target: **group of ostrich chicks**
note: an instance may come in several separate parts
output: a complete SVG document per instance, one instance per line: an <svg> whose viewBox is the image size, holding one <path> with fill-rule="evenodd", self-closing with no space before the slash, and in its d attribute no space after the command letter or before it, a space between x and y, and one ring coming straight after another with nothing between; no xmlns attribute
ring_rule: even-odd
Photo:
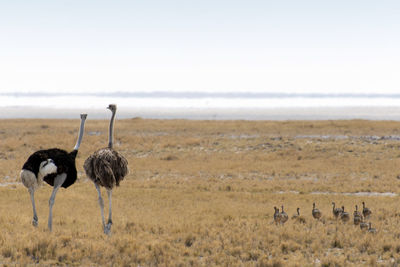
<svg viewBox="0 0 400 267"><path fill-rule="evenodd" d="M362 230L366 230L371 233L377 233L376 229L371 227L371 222L367 223L366 224L365 219L370 217L372 213L370 209L365 206L365 202L362 202L363 207L362 212L358 211L358 207L359 206L355 205L355 210L353 214L353 221L354 225L359 225ZM340 219L343 223L347 223L350 219L350 214L344 210L344 206L340 207L336 207L335 202L332 202L332 211L333 215L336 219ZM284 210L283 204L281 213L278 207L274 207L275 212L274 213L274 223L283 225L289 218L288 214ZM320 220L322 216L322 212L318 209L316 207L315 203L313 203L312 215L314 219ZM291 219L297 220L302 223L305 223L305 218L300 215L300 208L297 208L297 213L293 215Z"/></svg>
<svg viewBox="0 0 400 267"><path fill-rule="evenodd" d="M33 216L32 225L38 227L38 218L35 205L34 192L44 181L54 187L49 202L48 230L52 231L52 211L57 191L61 187L67 188L77 181L77 171L75 161L83 136L85 123L87 114L80 114L81 119L78 139L72 152L68 152L58 148L54 148L37 151L31 154L23 166L20 175L22 183L28 188L32 204L33 212ZM84 169L87 176L93 181L98 193L98 200L100 207L104 234L111 234L112 219L111 198L114 186L119 186L120 183L128 173L128 161L119 153L113 149L113 129L117 106L111 103L107 108L112 112L109 128L109 138L108 147L99 149L89 156L84 163ZM104 203L101 194L100 187L106 188L109 202L109 214L107 224L105 223L104 212Z"/></svg>

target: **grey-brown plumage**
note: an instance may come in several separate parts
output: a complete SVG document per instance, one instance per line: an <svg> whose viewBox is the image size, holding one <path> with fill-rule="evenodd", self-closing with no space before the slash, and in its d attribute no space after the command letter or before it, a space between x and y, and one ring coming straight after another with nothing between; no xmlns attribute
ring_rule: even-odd
<svg viewBox="0 0 400 267"><path fill-rule="evenodd" d="M367 230L369 228L369 224L364 221L364 218L362 218L362 219L359 225L360 225L361 230Z"/></svg>
<svg viewBox="0 0 400 267"><path fill-rule="evenodd" d="M321 218L322 214L320 210L316 208L315 207L315 203L313 203L313 207L312 214L314 218L315 219L319 220Z"/></svg>
<svg viewBox="0 0 400 267"><path fill-rule="evenodd" d="M306 222L305 218L304 217L300 215L300 209L298 206L297 210L297 214L293 215L292 219L294 219L296 223L298 223L305 224Z"/></svg>
<svg viewBox="0 0 400 267"><path fill-rule="evenodd" d="M277 207L274 207L274 212L275 210L274 215L274 220L276 224L279 224L280 222L280 218L281 220L279 210Z"/></svg>
<svg viewBox="0 0 400 267"><path fill-rule="evenodd" d="M320 219L322 215L321 211L319 209L315 208L315 203L313 203L313 205L312 214L315 219Z"/></svg>
<svg viewBox="0 0 400 267"><path fill-rule="evenodd" d="M354 218L354 220L353 220L355 225L359 225L362 221L362 216L360 212L358 211L358 207L359 206L355 205L355 209L356 209L353 214Z"/></svg>
<svg viewBox="0 0 400 267"><path fill-rule="evenodd" d="M342 206L342 211L340 215L341 220L343 221L341 222L347 222L350 220L350 216L349 213L344 210L344 206Z"/></svg>
<svg viewBox="0 0 400 267"><path fill-rule="evenodd" d="M335 202L332 202L332 207L333 205L332 211L335 218L338 218L341 214L343 211L341 208L336 208L335 206Z"/></svg>
<svg viewBox="0 0 400 267"><path fill-rule="evenodd" d="M84 164L84 168L87 176L96 184L100 186L104 187L108 190L112 190L115 186L119 186L120 183L128 173L127 161L121 154L114 150L109 148L104 148L95 152L87 158Z"/></svg>
<svg viewBox="0 0 400 267"><path fill-rule="evenodd" d="M372 233L376 233L377 232L376 229L371 227L371 222L369 222L368 232Z"/></svg>
<svg viewBox="0 0 400 267"><path fill-rule="evenodd" d="M372 211L368 208L365 206L365 202L362 202L363 206L363 210L362 211L363 215L365 218L369 218L372 213Z"/></svg>
<svg viewBox="0 0 400 267"><path fill-rule="evenodd" d="M279 213L280 219L280 223L283 224L288 220L288 216L286 212L284 212L284 208L282 204L282 210L280 214Z"/></svg>
<svg viewBox="0 0 400 267"><path fill-rule="evenodd" d="M298 207L295 214L290 218L292 219L296 219L300 217L300 208Z"/></svg>
<svg viewBox="0 0 400 267"><path fill-rule="evenodd" d="M116 105L110 104L108 108L112 113L109 129L109 143L107 148L103 148L95 152L87 158L84 164L84 169L88 177L93 181L98 192L99 200L101 211L104 233L109 234L111 229L112 222L111 213L111 197L113 186L119 186L120 183L128 173L128 161L119 153L113 149L113 129L116 111ZM109 217L107 225L105 225L104 212L104 204L101 195L100 186L105 187L107 191L109 200Z"/></svg>

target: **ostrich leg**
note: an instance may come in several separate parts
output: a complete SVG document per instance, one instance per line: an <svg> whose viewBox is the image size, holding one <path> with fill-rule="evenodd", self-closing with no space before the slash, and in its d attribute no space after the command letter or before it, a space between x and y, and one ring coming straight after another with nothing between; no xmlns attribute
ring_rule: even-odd
<svg viewBox="0 0 400 267"><path fill-rule="evenodd" d="M29 188L28 191L29 191L32 204L33 210L33 216L32 225L36 227L38 226L38 218L36 210L34 196L34 191L36 191L32 188Z"/></svg>
<svg viewBox="0 0 400 267"><path fill-rule="evenodd" d="M55 200L56 194L58 190L65 181L67 176L67 174L63 173L61 174L56 176L54 180L54 185L53 190L51 196L49 200L49 210L48 227L51 233L52 230L52 211Z"/></svg>
<svg viewBox="0 0 400 267"><path fill-rule="evenodd" d="M109 235L111 231L112 221L112 190L107 190L108 197L109 201L109 216L107 224L104 230L105 234Z"/></svg>
<svg viewBox="0 0 400 267"><path fill-rule="evenodd" d="M98 193L98 202L100 207L102 220L103 228L104 232L107 230L105 230L106 228L105 224L104 211L104 202L102 198L100 189L99 184L98 186L95 182L95 186Z"/></svg>

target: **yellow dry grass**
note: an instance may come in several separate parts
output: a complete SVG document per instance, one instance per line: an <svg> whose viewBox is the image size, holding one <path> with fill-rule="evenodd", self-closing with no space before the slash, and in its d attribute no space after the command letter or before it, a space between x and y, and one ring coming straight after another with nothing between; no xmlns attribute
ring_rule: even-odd
<svg viewBox="0 0 400 267"><path fill-rule="evenodd" d="M85 178L82 166L85 159L95 150L107 144L107 121L93 120L89 117L83 142L77 158L78 182L66 190L59 190L54 208L53 233L47 232L48 201L52 188L46 184L36 192L36 200L39 218L39 228L31 226L32 208L27 190L18 182L20 169L29 155L36 150L56 146L70 151L75 143L79 126L79 120L2 120L0 132L0 182L9 184L0 188L0 265L127 266L328 266L393 265L400 262L400 214L397 208L400 190L399 170L400 152L399 123L390 121L290 121L286 122L258 121L206 121L129 119L116 121L116 148L128 159L131 172L113 194L113 227L111 236L103 235L96 191L92 183ZM373 212L371 222L378 232L372 235L349 223L344 224L333 219L331 201L344 206L352 214L355 205L364 201ZM291 218L299 206L305 223L290 219L283 227L273 224L273 207L282 205ZM323 213L323 220L315 221L311 215L313 201ZM379 194L386 192L395 193L391 195Z"/></svg>

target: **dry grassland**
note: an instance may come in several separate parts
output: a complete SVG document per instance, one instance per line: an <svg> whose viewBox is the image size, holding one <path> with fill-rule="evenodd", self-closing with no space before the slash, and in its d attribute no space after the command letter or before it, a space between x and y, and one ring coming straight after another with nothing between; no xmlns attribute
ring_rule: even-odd
<svg viewBox="0 0 400 267"><path fill-rule="evenodd" d="M19 182L18 177L21 167L29 155L36 150L55 146L70 150L75 143L79 125L79 120L1 120L0 136L0 265L17 265L44 266L50 265L89 266L327 266L394 265L400 263L400 213L398 209L400 186L399 174L400 148L400 123L388 121L301 121L281 122L154 120L131 119L116 121L116 148L128 159L131 172L113 194L113 227L111 236L103 235L96 191L92 183L85 178L82 165L88 155L107 143L107 121L91 120L89 116L83 141L77 160L79 181L68 189L59 190L54 208L53 233L47 232L48 201L52 188L46 184L36 192L36 200L39 218L39 228L31 226L32 210L28 192ZM355 205L364 201L373 212L370 220L378 232L374 234L363 232L351 223L344 224L333 219L331 208L332 200L352 213ZM283 227L273 224L273 207L285 205L285 211L291 216L299 206L305 223L290 219ZM314 220L311 215L313 201L324 215L321 221ZM395 193L391 195L379 194L386 192Z"/></svg>

